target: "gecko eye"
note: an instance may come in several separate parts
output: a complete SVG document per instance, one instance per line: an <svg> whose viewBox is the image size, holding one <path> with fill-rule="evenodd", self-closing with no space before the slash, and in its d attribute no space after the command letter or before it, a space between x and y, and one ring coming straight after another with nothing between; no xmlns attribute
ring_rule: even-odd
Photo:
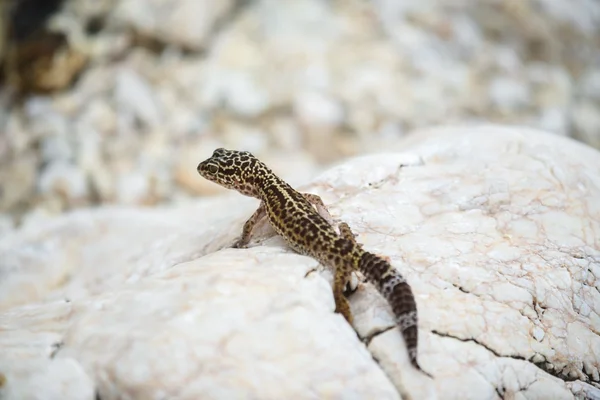
<svg viewBox="0 0 600 400"><path fill-rule="evenodd" d="M218 171L218 167L214 164L209 164L207 167L208 172L213 173L211 174L216 174Z"/></svg>

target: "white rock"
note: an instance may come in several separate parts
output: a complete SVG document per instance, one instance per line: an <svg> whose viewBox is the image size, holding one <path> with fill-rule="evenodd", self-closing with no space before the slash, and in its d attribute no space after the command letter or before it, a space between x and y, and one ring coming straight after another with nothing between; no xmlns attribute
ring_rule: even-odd
<svg viewBox="0 0 600 400"><path fill-rule="evenodd" d="M318 397L332 396L397 399L395 390L364 348L359 345L353 331L339 316L332 314L333 305L329 287L322 279L306 280L304 275L316 265L316 261L275 248L259 248L252 266L238 262L248 254L231 249L215 253L228 239L214 228L233 217L238 219L251 211L254 202L245 202L241 208L239 198L226 201L220 199L163 216L148 211L114 210L91 214L87 211L73 214L71 222L57 221L53 228L66 234L45 240L33 248L20 247L20 251L2 257L2 269L35 262L31 256L44 254L46 277L70 276L68 294L61 289L51 297L71 300L46 303L43 313L48 328L33 338L25 326L37 323L39 309L28 306L13 308L4 313L11 334L7 336L0 329L0 343L8 356L15 356L24 347L11 345L14 337L41 342L48 331L58 330L63 345L54 358L74 358L90 371L102 397L108 393L127 393L143 397L155 397L162 393L177 393L184 398L226 398L255 396L266 398L304 398L307 388ZM21 291L2 298L3 305L32 294L46 297L49 279L23 279L29 272L23 269L9 284L21 287ZM103 263L104 268L86 267L74 259L66 260L59 254L66 239L79 254L81 262ZM82 244L98 234L113 238L94 248ZM2 253L20 242L23 238L14 237L2 242ZM117 237L123 234L136 240L136 246L126 245ZM37 226L28 231L40 239L48 233ZM28 348L34 354L47 353L49 345ZM106 291L110 288L121 288L126 291L114 297ZM9 364L4 373L8 376L22 364ZM150 261L156 251L165 255L168 259ZM213 255L192 261L198 251ZM334 360L345 368L331 370L330 363ZM210 371L199 372L198 365L211 365ZM70 313L81 322L74 325L70 322ZM229 209L229 217L213 211ZM116 381L107 377L114 374L123 378ZM121 260L108 266L104 261ZM239 304L252 304L248 309ZM116 318L120 325L109 322ZM207 230L197 230L202 224ZM174 271L171 266L181 263Z"/></svg>
<svg viewBox="0 0 600 400"><path fill-rule="evenodd" d="M24 104L24 109L25 113L28 117L33 118L45 115L53 111L52 103L51 98L44 96L33 96L27 100Z"/></svg>
<svg viewBox="0 0 600 400"><path fill-rule="evenodd" d="M28 134L32 134L41 137L51 136L60 137L65 137L69 132L69 124L66 116L58 111L50 99L45 97L32 97L25 102L24 109L25 115L30 125Z"/></svg>
<svg viewBox="0 0 600 400"><path fill-rule="evenodd" d="M148 178L145 174L135 171L137 172L130 172L121 174L117 179L117 184L116 188L118 201L123 204L140 204L149 195L150 189L150 183Z"/></svg>
<svg viewBox="0 0 600 400"><path fill-rule="evenodd" d="M518 110L519 108L527 106L530 101L530 92L528 87L524 82L505 76L500 76L491 80L489 85L488 94L492 104L492 106L496 107L505 112L513 112Z"/></svg>
<svg viewBox="0 0 600 400"><path fill-rule="evenodd" d="M270 127L273 140L277 146L285 152L297 152L297 149L302 148L303 142L303 136L297 124L289 118L282 118L280 119L276 119Z"/></svg>
<svg viewBox="0 0 600 400"><path fill-rule="evenodd" d="M222 136L224 141L229 144L230 147L234 146L237 148L252 152L254 154L262 154L268 146L268 135L262 130L245 125L230 124L224 127Z"/></svg>
<svg viewBox="0 0 600 400"><path fill-rule="evenodd" d="M579 381L575 381L573 382L568 382L567 385L572 392L576 397L578 399L600 400L600 394L597 388L589 384Z"/></svg>
<svg viewBox="0 0 600 400"><path fill-rule="evenodd" d="M182 100L181 90L171 85L161 85L157 94L164 109L165 120L164 125L169 127L169 132L168 136L174 138L184 138L205 133L205 129L207 124L207 117L196 108L191 107L186 102Z"/></svg>
<svg viewBox="0 0 600 400"><path fill-rule="evenodd" d="M255 116L265 111L271 105L268 95L260 84L248 72L222 69L217 67L210 70L201 95L202 104L206 107L214 108L218 108L223 105L238 115L250 117Z"/></svg>
<svg viewBox="0 0 600 400"><path fill-rule="evenodd" d="M112 102L107 102L104 97L101 97L86 103L77 121L77 125L84 125L83 133L80 126L76 126L75 130L78 136L83 140L87 140L86 133L92 128L100 132L113 132L116 127L116 113ZM143 91L142 96L148 90L144 89L140 89ZM127 98L128 94L122 94L125 96L125 100L129 101Z"/></svg>
<svg viewBox="0 0 600 400"><path fill-rule="evenodd" d="M87 195L87 180L85 175L82 170L78 168L74 165L69 163L59 161L50 164L43 170L39 178L38 187L41 193L51 193L65 197L72 200L81 198Z"/></svg>
<svg viewBox="0 0 600 400"><path fill-rule="evenodd" d="M309 126L336 126L342 123L344 116L344 111L341 105L330 97L321 93L311 92L305 92L298 95L294 102L294 112L300 123Z"/></svg>
<svg viewBox="0 0 600 400"><path fill-rule="evenodd" d="M476 24L474 20L465 15L456 15L451 18L452 23L453 41L460 45L461 50L469 55L482 49L484 35L483 34L480 27ZM512 65L505 65L509 68L512 67L513 60L509 54L507 62Z"/></svg>
<svg viewBox="0 0 600 400"><path fill-rule="evenodd" d="M522 67L522 62L517 52L514 48L507 46L500 46L495 52L496 62L500 68L504 71L508 73L517 73Z"/></svg>
<svg viewBox="0 0 600 400"><path fill-rule="evenodd" d="M73 149L66 136L49 136L41 139L41 155L43 160L47 163L55 161L72 161L74 154Z"/></svg>
<svg viewBox="0 0 600 400"><path fill-rule="evenodd" d="M537 123L540 128L550 132L559 134L565 136L568 134L568 124L569 118L566 110L559 108L545 108L542 112Z"/></svg>
<svg viewBox="0 0 600 400"><path fill-rule="evenodd" d="M405 135L405 132L402 126L398 122L387 121L381 126L377 133L378 137L383 140L392 141L396 141Z"/></svg>
<svg viewBox="0 0 600 400"><path fill-rule="evenodd" d="M577 136L581 138L584 142L588 143L596 147L600 147L600 108L590 101L582 101L584 102L579 102L574 105L572 111L572 120L574 127L577 131Z"/></svg>
<svg viewBox="0 0 600 400"><path fill-rule="evenodd" d="M543 63L529 63L527 69L527 76L529 81L533 87L532 91L535 93L535 104L542 109L549 110L553 108L557 108L565 112L572 101L573 94L574 90L573 79L565 68L555 66Z"/></svg>
<svg viewBox="0 0 600 400"><path fill-rule="evenodd" d="M100 134L86 122L80 122L76 124L76 129L78 133L78 147L77 162L80 167L89 173L93 173L94 171L103 167L101 151L102 138Z"/></svg>
<svg viewBox="0 0 600 400"><path fill-rule="evenodd" d="M600 102L600 68L595 69L590 69L584 74L580 80L580 91L583 95L593 99Z"/></svg>
<svg viewBox="0 0 600 400"><path fill-rule="evenodd" d="M128 69L122 69L117 73L115 87L115 99L119 113L125 113L138 119L143 123L150 126L155 126L159 124L162 119L161 110L155 99L153 92L148 83L142 77L132 70Z"/></svg>
<svg viewBox="0 0 600 400"><path fill-rule="evenodd" d="M48 207L36 207L31 210L24 216L20 222L20 226L22 229L26 229L31 226L38 226L52 220L53 217L55 217L55 210L49 210Z"/></svg>
<svg viewBox="0 0 600 400"><path fill-rule="evenodd" d="M76 400L92 400L96 398L94 383L76 360L68 358L49 359L45 358L35 358L30 360L16 359L9 359L2 357L0 361L0 371L9 371L4 377L6 381L3 387L0 387L0 394L3 399L53 399Z"/></svg>
<svg viewBox="0 0 600 400"><path fill-rule="evenodd" d="M6 235L14 229L14 222L13 220L10 216L6 214L0 213L0 237Z"/></svg>
<svg viewBox="0 0 600 400"><path fill-rule="evenodd" d="M331 34L337 30L336 22L333 6L329 3L316 0L302 0L283 2L275 0L261 0L257 2L257 11L259 12L260 20L267 35L277 37L284 37L288 39L309 36L308 41L314 44L311 39L319 37L326 41L329 39ZM327 21L331 23L322 23Z"/></svg>
<svg viewBox="0 0 600 400"><path fill-rule="evenodd" d="M543 330L539 327L535 327L533 330L533 337L537 340L541 342L543 339L545 334Z"/></svg>
<svg viewBox="0 0 600 400"><path fill-rule="evenodd" d="M600 343L592 316L600 313L600 300L592 272L600 270L598 238L600 234L600 158L598 152L571 140L535 131L481 126L472 129L448 128L409 136L388 153L357 158L328 171L304 189L321 195L334 216L349 223L366 249L389 257L412 285L420 312L420 364L436 377L433 382L410 369L402 340L396 328L376 334L394 325L388 306L369 284L361 284L350 300L359 336L372 338L364 345L341 316L335 314L328 274L306 273L318 267L315 259L295 254L279 239L262 240L260 234L247 250L227 249L258 202L235 194L180 208L85 210L25 228L0 239L0 345L9 362L1 372L10 379L33 360L36 372L45 370L40 360L52 353L55 360L71 359L82 366L102 397L255 398L399 398L396 391L423 398L474 399L504 397L573 399L576 393L600 397L600 390L579 381L586 379L597 381ZM59 350L51 351L55 342L63 343Z"/></svg>
<svg viewBox="0 0 600 400"><path fill-rule="evenodd" d="M600 5L595 0L578 0L570 3L566 3L549 0L536 0L534 4L538 7L540 7L542 12L547 13L560 22L567 23L572 27L582 32L589 34L598 33L600 24Z"/></svg>
<svg viewBox="0 0 600 400"><path fill-rule="evenodd" d="M30 198L35 188L36 171L37 167L35 155L30 152L20 154L12 159L3 159L6 163L6 167L0 170L0 208L7 210L19 204L24 199Z"/></svg>
<svg viewBox="0 0 600 400"><path fill-rule="evenodd" d="M203 49L215 24L229 12L235 4L233 0L221 0L216 2L208 0L180 0L176 1L162 0L122 0L117 6L115 12L115 18L122 23L131 26L141 33L165 42L170 42L190 49Z"/></svg>

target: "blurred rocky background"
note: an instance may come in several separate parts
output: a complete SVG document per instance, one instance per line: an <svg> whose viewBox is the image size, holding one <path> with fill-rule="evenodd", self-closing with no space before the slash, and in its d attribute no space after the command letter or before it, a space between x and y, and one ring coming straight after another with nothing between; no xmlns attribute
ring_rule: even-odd
<svg viewBox="0 0 600 400"><path fill-rule="evenodd" d="M276 0L0 0L0 53L2 72L0 94L0 235L22 224L79 207L106 204L150 205L189 201L196 196L214 194L220 189L198 177L195 165L219 146L250 150L293 183L306 181L325 166L348 156L381 150L416 128L446 124L469 124L485 122L526 125L569 136L600 149L600 1L592 0Z"/></svg>

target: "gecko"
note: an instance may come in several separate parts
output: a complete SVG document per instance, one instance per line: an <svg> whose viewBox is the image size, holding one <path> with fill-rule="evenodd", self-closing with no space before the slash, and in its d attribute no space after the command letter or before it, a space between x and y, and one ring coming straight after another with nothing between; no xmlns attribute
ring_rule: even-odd
<svg viewBox="0 0 600 400"><path fill-rule="evenodd" d="M355 236L348 224L344 222L339 223L336 231L334 221L319 195L298 192L249 152L217 148L210 157L198 164L197 171L201 176L226 188L235 190L243 195L260 199L260 206L244 224L241 236L233 245L234 248L245 248L250 241L254 227L266 218L277 234L283 237L289 246L298 253L312 257L334 270L333 293L336 308L335 312L340 313L351 326L353 319L349 304L344 292L353 271L360 271L389 303L395 316L395 321L399 328L406 344L409 359L413 367L429 376L420 366L417 359L418 331L418 317L416 303L411 287L406 280L391 264L389 258L376 255L367 251L356 241Z"/></svg>

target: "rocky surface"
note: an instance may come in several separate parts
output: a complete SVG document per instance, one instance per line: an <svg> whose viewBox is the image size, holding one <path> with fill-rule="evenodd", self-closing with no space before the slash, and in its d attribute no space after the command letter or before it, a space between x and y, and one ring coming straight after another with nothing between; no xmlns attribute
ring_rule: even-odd
<svg viewBox="0 0 600 400"><path fill-rule="evenodd" d="M13 103L5 87L0 96L0 212L15 226L41 215L54 214L87 205L114 204L131 205L188 202L194 195L214 194L214 187L197 181L194 166L217 146L249 150L272 164L282 175L297 182L306 181L316 171L347 156L384 149L415 128L455 122L466 123L485 121L527 125L579 139L596 147L600 146L599 52L600 3L593 0L573 0L567 7L561 0L534 0L511 2L378 1L266 0L244 1L166 0L65 0L61 10L49 23L52 28L66 34L73 48L84 55L89 62L73 85L50 96L30 96L20 104Z"/></svg>
<svg viewBox="0 0 600 400"><path fill-rule="evenodd" d="M300 189L320 194L334 216L348 222L367 249L390 257L413 286L420 312L420 364L436 378L432 381L412 370L388 306L370 284L361 283L350 299L357 335L334 309L328 271L323 271L313 259L296 254L264 229L249 249L228 249L258 202L235 194L176 207L148 209L132 208L105 208L79 211L44 221L31 219L15 233L0 238L0 398L17 399L45 391L63 399L165 398L315 398L574 399L600 397L599 283L600 265L600 153L575 141L536 131L486 126L425 131L408 137L385 154L356 158L331 169Z"/></svg>

